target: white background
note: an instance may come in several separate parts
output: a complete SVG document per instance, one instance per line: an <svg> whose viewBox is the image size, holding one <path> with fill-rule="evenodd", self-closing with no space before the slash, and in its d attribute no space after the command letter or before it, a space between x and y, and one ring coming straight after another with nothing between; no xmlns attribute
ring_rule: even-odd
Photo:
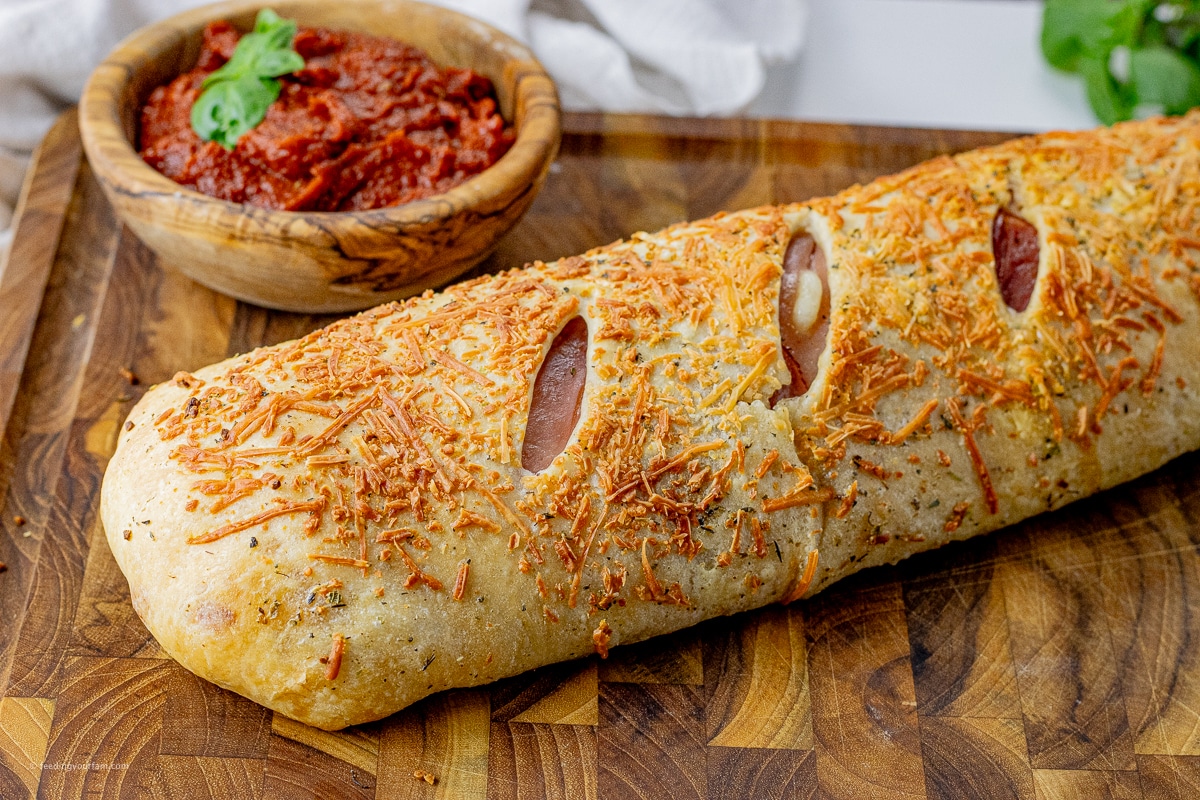
<svg viewBox="0 0 1200 800"><path fill-rule="evenodd" d="M809 0L809 16L803 50L795 63L770 67L765 90L747 111L752 116L853 123L1032 132L1053 129L1091 128L1098 124L1087 105L1081 82L1076 77L1056 72L1043 62L1038 48L1042 3L1035 0Z"/></svg>

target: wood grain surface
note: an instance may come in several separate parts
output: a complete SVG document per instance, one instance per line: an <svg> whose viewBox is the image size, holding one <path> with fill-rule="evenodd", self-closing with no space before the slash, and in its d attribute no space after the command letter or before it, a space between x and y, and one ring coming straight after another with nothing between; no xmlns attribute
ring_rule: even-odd
<svg viewBox="0 0 1200 800"><path fill-rule="evenodd" d="M853 577L804 604L741 615L591 659L548 667L479 689L441 694L381 722L332 734L307 728L196 678L166 658L138 620L95 517L100 479L126 412L149 384L250 348L305 334L330 318L268 311L215 294L161 262L116 223L66 121L48 139L34 167L9 266L0 277L0 354L9 406L0 447L0 714L0 798L381 798L513 800L539 798L1100 798L1191 799L1200 795L1200 455L1187 456L1138 481L992 535ZM575 253L635 231L754 204L805 199L944 153L998 141L1001 135L738 121L690 121L640 117L568 116L562 155L530 213L482 268L492 270Z"/></svg>

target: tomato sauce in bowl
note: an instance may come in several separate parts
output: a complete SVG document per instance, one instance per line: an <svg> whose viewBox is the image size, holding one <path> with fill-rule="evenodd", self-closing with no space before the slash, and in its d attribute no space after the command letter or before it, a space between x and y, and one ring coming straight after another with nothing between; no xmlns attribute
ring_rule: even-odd
<svg viewBox="0 0 1200 800"><path fill-rule="evenodd" d="M258 126L242 136L233 151L201 139L191 128L190 113L206 76L223 65L232 56L240 35L229 22L214 22L205 27L202 51L195 68L153 91L141 113L139 154L150 166L178 183L215 198L272 209L296 211L355 211L393 206L445 192L495 163L511 146L515 136L498 111L491 80L470 70L437 67L421 50L392 39L354 32L299 28L292 47L305 59L304 69L281 77L281 94Z"/></svg>

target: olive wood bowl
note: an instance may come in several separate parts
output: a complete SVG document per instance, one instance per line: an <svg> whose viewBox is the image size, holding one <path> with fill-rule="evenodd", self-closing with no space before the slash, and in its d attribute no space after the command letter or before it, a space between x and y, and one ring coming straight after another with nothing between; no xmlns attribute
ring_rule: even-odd
<svg viewBox="0 0 1200 800"><path fill-rule="evenodd" d="M188 11L140 30L124 40L90 76L80 104L81 135L90 165L122 221L166 263L201 283L245 301L277 309L316 313L358 310L445 283L484 259L529 207L545 178L560 143L560 106L553 82L526 47L492 27L453 11L406 0L281 0L269 4L278 14L303 26L353 30L391 37L420 47L439 65L473 69L493 80L502 116L515 127L515 144L496 164L445 193L398 206L358 212L291 212L268 210L211 198L168 179L141 160L135 145L141 109L152 90L195 66L207 22L227 18L240 30L249 30L264 0L238 0Z"/></svg>

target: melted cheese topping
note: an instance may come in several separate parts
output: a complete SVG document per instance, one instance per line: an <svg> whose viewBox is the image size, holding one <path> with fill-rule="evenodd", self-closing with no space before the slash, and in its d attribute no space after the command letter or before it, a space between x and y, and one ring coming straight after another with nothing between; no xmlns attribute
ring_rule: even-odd
<svg viewBox="0 0 1200 800"><path fill-rule="evenodd" d="M218 545L226 536L284 516L302 521L294 536L310 535L314 563L333 569L403 569L410 589L462 595L468 573L433 575L424 567L429 549L470 529L503 536L550 624L577 605L591 613L634 599L689 608L685 585L662 570L706 553L720 569L738 555L769 563L772 539L814 527L826 512L844 518L865 494L858 479L892 480L889 470L853 452L858 443L897 445L953 428L980 487L982 503L928 509L954 531L969 513L994 514L1001 507L984 457L989 408L1016 403L1038 416L1056 442L1066 437L1085 448L1121 395L1153 392L1162 365L1164 340L1184 316L1159 288L1177 283L1200 295L1200 114L1181 119L1147 121L1084 134L1055 133L925 164L830 198L727 215L642 235L576 257L482 278L363 313L292 342L252 352L204 379L176 376L188 397L153 421L161 438L176 443L171 456L197 477L180 506L202 507L220 522L190 542ZM832 315L827 353L811 390L771 413L763 405L788 377L779 346L778 299L783 251L792 235L815 221L827 230ZM591 335L586 395L579 425L564 452L536 476L518 465L532 382L556 332L575 314L585 315ZM990 249L991 219L1014 200L1037 213L1046 235L1043 270L1027 313L1015 316L1000 297ZM806 271L795 308L797 327L812 329L821 300L821 279ZM790 566L794 585L812 585L817 558ZM779 434L779 446L747 448L745 442ZM950 470L953 459L940 450L936 469ZM927 386L926 395L906 403L908 391ZM842 566L821 559L822 576Z"/></svg>
<svg viewBox="0 0 1200 800"><path fill-rule="evenodd" d="M792 311L794 326L799 333L808 333L812 331L819 319L824 287L820 277L810 270L802 270L797 277L796 299Z"/></svg>

